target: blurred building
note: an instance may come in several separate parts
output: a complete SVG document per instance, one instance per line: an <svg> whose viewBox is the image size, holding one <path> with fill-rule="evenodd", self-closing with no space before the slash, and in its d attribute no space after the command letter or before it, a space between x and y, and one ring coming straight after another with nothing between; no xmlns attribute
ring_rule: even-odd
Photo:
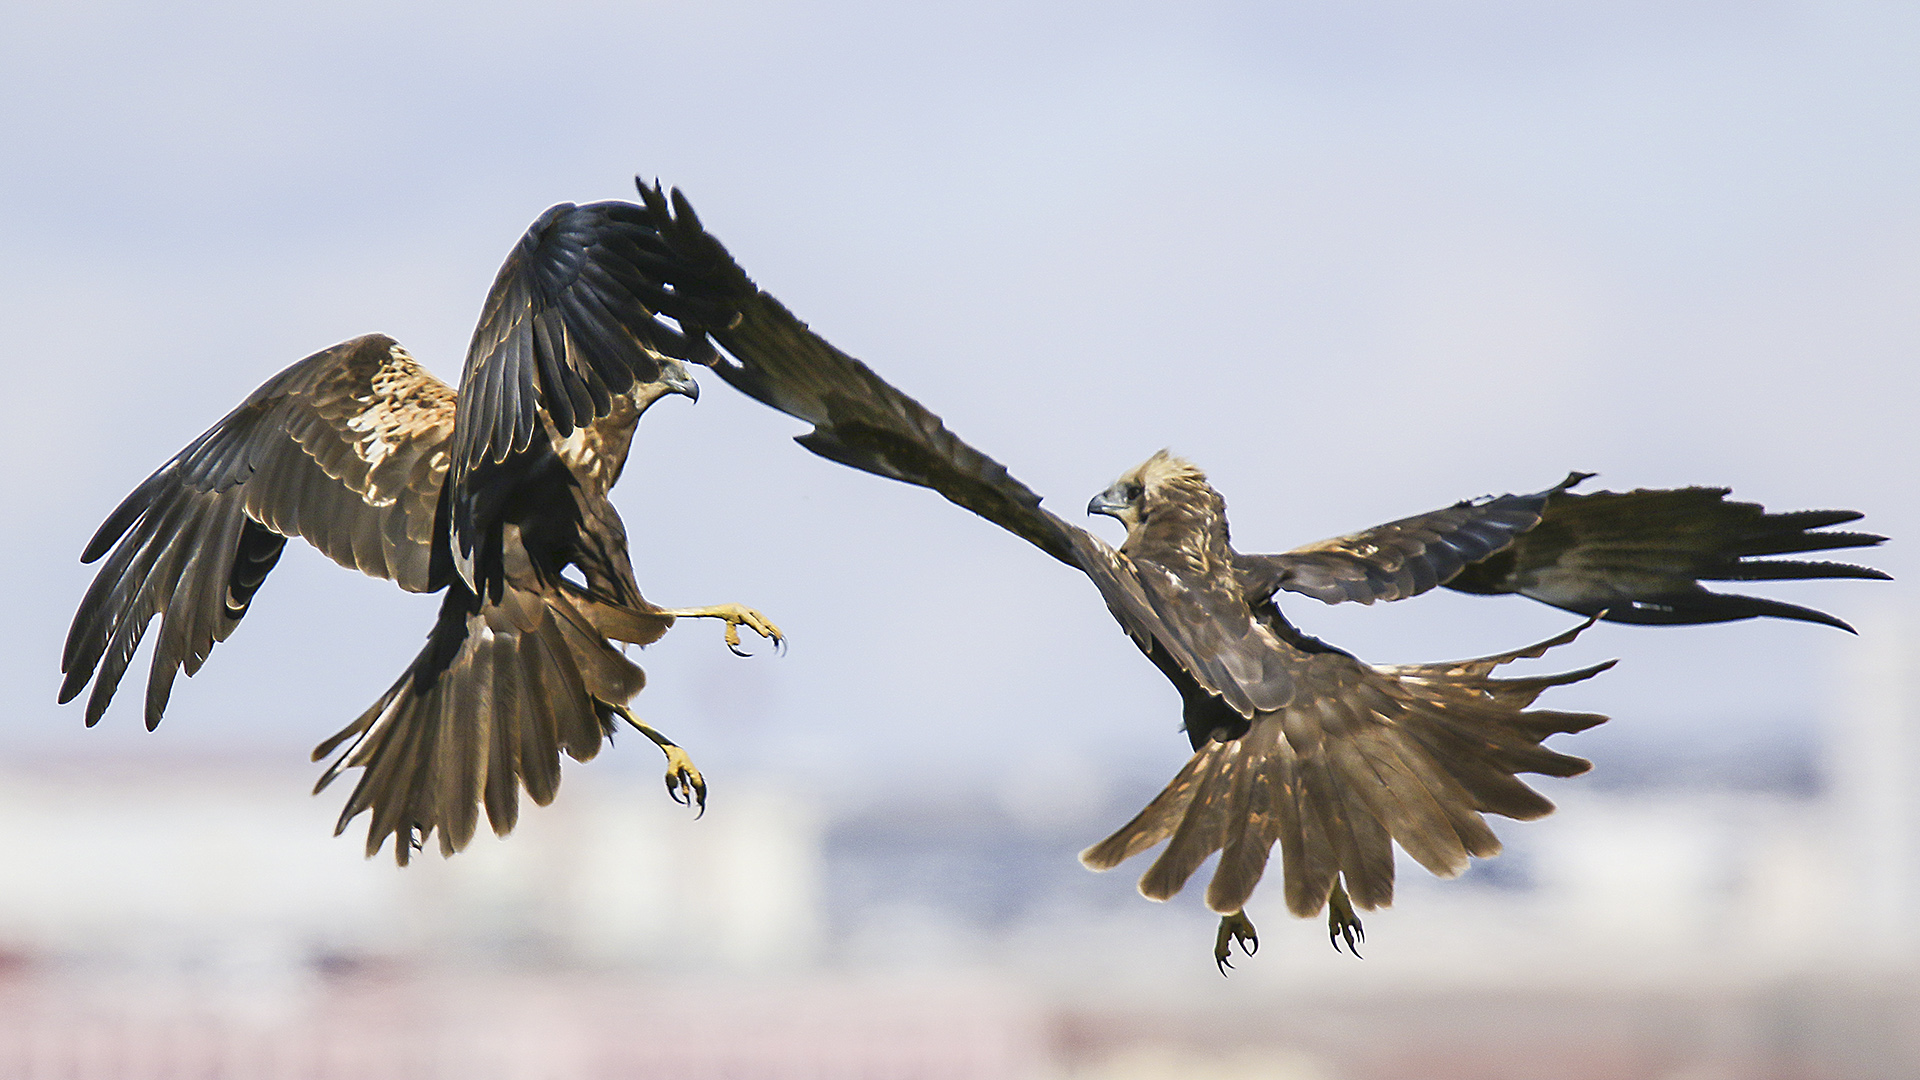
<svg viewBox="0 0 1920 1080"><path fill-rule="evenodd" d="M571 770L553 807L527 810L510 840L484 836L451 861L430 852L405 869L331 834L336 798L308 796L309 770L274 761L14 761L0 782L0 1077L874 1077L1343 1080L1482 1078L1887 1078L1920 1075L1920 973L1912 924L1920 912L1920 656L1911 633L1878 625L1825 726L1763 725L1702 741L1657 734L1592 742L1595 774L1549 787L1562 812L1540 822L1501 824L1508 852L1447 883L1406 864L1397 907L1368 915L1364 962L1328 949L1323 924L1288 919L1274 898L1255 898L1264 949L1222 981L1209 959L1213 922L1192 896L1153 906L1134 895L1130 874L1088 875L1073 854L1131 812L1159 779L1143 773L1071 800L1037 801L1033 791L935 791L841 803L736 778L719 783L704 820L665 800L656 775L617 761Z"/></svg>

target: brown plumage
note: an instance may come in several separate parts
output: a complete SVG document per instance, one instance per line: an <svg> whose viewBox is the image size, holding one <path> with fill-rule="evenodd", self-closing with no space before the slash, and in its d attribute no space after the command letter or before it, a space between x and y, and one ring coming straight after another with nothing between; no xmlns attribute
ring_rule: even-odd
<svg viewBox="0 0 1920 1080"><path fill-rule="evenodd" d="M1296 591L1330 603L1401 599L1446 583L1471 592L1517 593L1612 621L1686 623L1768 615L1845 625L1829 615L1772 601L1708 593L1698 581L1885 576L1859 567L1753 557L1879 543L1878 535L1813 531L1859 517L1846 511L1778 515L1726 499L1723 488L1574 495L1581 473L1546 491L1468 502L1278 555L1242 555L1229 544L1224 502L1195 467L1162 454L1125 476L1089 508L1120 517L1129 533L1119 550L1053 514L1000 464L955 437L935 415L817 335L748 277L679 194L641 186L651 221L673 253L675 293L709 306L703 326L722 350L714 370L746 394L813 425L795 441L831 461L932 489L1089 576L1120 625L1180 692L1194 757L1150 807L1084 858L1101 868L1167 842L1140 887L1157 900L1175 893L1213 851L1223 852L1206 898L1225 918L1215 956L1253 931L1240 913L1279 843L1289 910L1308 916L1331 902L1336 934L1358 930L1342 880L1363 908L1391 899L1393 841L1443 877L1499 849L1482 813L1534 819L1552 808L1515 774L1574 775L1588 764L1540 745L1551 735L1588 728L1602 717L1529 708L1544 690L1591 676L1609 665L1534 678L1494 678L1494 669L1569 641L1577 630L1525 649L1471 661L1390 667L1370 666L1291 627L1273 603L1277 591Z"/></svg>
<svg viewBox="0 0 1920 1080"><path fill-rule="evenodd" d="M676 612L647 602L636 584L623 525L609 500L642 413L662 395L698 393L679 357L696 355L705 345L658 316L694 323L698 314L660 287L663 247L638 206L555 206L532 225L496 278L468 355L460 395L425 371L389 337L368 335L317 353L276 376L139 486L108 518L83 552L83 562L108 557L79 607L63 655L62 703L92 683L86 723L100 720L153 617L161 619L146 694L146 725L159 724L177 671L193 674L237 626L290 536L301 536L339 563L419 592L446 591L438 620L418 656L380 701L314 752L316 760L341 750L318 787L354 767L362 771L338 824L370 811L369 855L392 836L400 863L432 833L449 854L471 839L482 807L499 834L515 824L520 789L544 805L559 784L559 754L588 760L622 717L667 749L675 797L704 797L704 785L676 747L625 710L645 676L614 644L656 641L680 615L710 615L748 626L778 638L771 623L736 605Z"/></svg>
<svg viewBox="0 0 1920 1080"><path fill-rule="evenodd" d="M1392 841L1436 875L1454 877L1475 857L1491 857L1501 845L1479 815L1491 812L1525 820L1544 816L1553 806L1514 777L1522 771L1569 777L1585 771L1589 763L1540 746L1551 734L1583 730L1605 719L1596 715L1527 709L1544 689L1593 676L1611 663L1539 679L1491 679L1495 667L1571 640L1577 630L1525 650L1454 664L1375 667L1299 633L1267 598L1246 593L1236 572L1223 500L1195 466L1161 452L1130 472L1090 504L1090 511L1119 518L1129 531L1116 556L1159 619L1159 635L1147 651L1199 662L1159 661L1184 698L1186 729L1196 754L1168 787L1129 824L1082 855L1088 866L1104 870L1165 840L1167 847L1141 880L1140 890L1151 899L1169 899L1216 850L1222 854L1205 899L1223 915L1239 912L1262 877L1272 845L1282 846L1288 908L1301 917L1319 913L1342 878L1355 904L1368 909L1391 902L1393 883Z"/></svg>
<svg viewBox="0 0 1920 1080"><path fill-rule="evenodd" d="M1274 555L1236 555L1236 569L1249 593L1296 592L1330 603L1403 599L1439 585L1472 594L1519 594L1574 612L1618 622L1657 625L1711 623L1766 616L1821 623L1852 632L1851 626L1828 613L1767 598L1712 592L1699 582L1850 578L1887 580L1880 570L1844 563L1763 557L1876 545L1886 538L1868 533L1823 531L1861 518L1856 511L1828 510L1770 513L1758 504L1728 501L1729 489L1709 487L1582 494L1570 490L1593 475L1576 472L1545 492L1467 502Z"/></svg>

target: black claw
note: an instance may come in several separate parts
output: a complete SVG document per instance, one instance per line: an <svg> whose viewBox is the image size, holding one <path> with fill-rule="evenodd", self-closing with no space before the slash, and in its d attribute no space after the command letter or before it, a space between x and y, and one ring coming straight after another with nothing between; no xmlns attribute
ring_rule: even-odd
<svg viewBox="0 0 1920 1080"><path fill-rule="evenodd" d="M1230 959L1233 945L1237 940L1244 955L1251 957L1257 952L1259 945L1257 934L1251 922L1241 914L1223 917L1216 936L1215 958L1222 975L1226 976L1233 967Z"/></svg>
<svg viewBox="0 0 1920 1080"><path fill-rule="evenodd" d="M727 646L734 655L741 657L748 657L752 655L744 650L739 646L729 642Z"/></svg>
<svg viewBox="0 0 1920 1080"><path fill-rule="evenodd" d="M1355 943L1365 941L1363 926L1343 885L1337 882L1328 897L1328 922L1330 942L1337 952L1341 952L1341 941L1345 942L1346 950L1357 959L1362 958Z"/></svg>
<svg viewBox="0 0 1920 1080"><path fill-rule="evenodd" d="M696 820L704 816L707 789L704 780L690 780L684 774L676 772L668 775L665 782L671 799L682 806L697 807Z"/></svg>
<svg viewBox="0 0 1920 1080"><path fill-rule="evenodd" d="M1365 942L1364 931L1357 920L1351 923L1342 924L1330 928L1330 941L1337 953L1341 951L1341 943L1343 939L1347 950L1354 958L1363 959L1357 948L1356 942Z"/></svg>

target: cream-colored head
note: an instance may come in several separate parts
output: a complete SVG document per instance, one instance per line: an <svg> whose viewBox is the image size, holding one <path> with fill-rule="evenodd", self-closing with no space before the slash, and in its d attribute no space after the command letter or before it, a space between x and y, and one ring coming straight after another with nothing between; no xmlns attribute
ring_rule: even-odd
<svg viewBox="0 0 1920 1080"><path fill-rule="evenodd" d="M1190 504L1196 495L1210 502L1216 499L1203 471L1190 462L1163 449L1124 474L1087 505L1088 513L1111 516L1122 522L1130 533L1154 516L1157 509L1174 504Z"/></svg>

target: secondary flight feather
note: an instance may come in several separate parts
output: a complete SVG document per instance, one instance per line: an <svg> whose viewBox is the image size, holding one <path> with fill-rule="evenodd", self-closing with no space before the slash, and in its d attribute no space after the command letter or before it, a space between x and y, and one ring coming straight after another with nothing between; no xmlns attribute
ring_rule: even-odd
<svg viewBox="0 0 1920 1080"><path fill-rule="evenodd" d="M703 327L722 350L714 369L740 391L812 425L796 442L838 463L932 489L1089 576L1122 628L1179 692L1193 758L1134 820L1082 856L1099 870L1166 843L1139 885L1154 900L1173 896L1215 851L1221 853L1205 899L1223 917L1215 955L1224 966L1230 945L1257 943L1243 909L1279 845L1287 907L1303 918L1328 908L1332 935L1352 948L1360 926L1355 911L1392 900L1394 843L1435 874L1449 877L1500 849L1482 814L1535 819L1553 808L1517 774L1578 775L1589 763L1541 745L1547 738L1600 724L1602 716L1531 708L1545 690L1593 676L1610 664L1533 678L1494 677L1498 667L1571 641L1579 628L1527 648L1473 660L1425 665L1373 666L1293 628L1274 601L1292 590L1328 603L1404 599L1442 585L1475 593L1517 593L1600 620L1679 624L1770 616L1847 626L1832 615L1769 599L1709 591L1700 582L1886 576L1855 565L1765 557L1879 544L1879 535L1824 530L1859 518L1851 510L1772 514L1716 488L1575 494L1581 473L1541 492L1471 501L1279 554L1242 554L1230 546L1224 500L1196 466L1161 452L1128 472L1088 506L1127 526L1118 549L1052 513L1000 464L961 441L931 412L819 336L750 279L679 194L640 186L653 223L674 254L675 293L710 304Z"/></svg>
<svg viewBox="0 0 1920 1080"><path fill-rule="evenodd" d="M720 617L737 652L739 625L780 641L777 627L740 605L670 610L645 600L634 578L624 525L609 499L642 414L662 396L698 394L683 360L704 357L705 341L675 324L697 325L700 313L671 294L671 261L642 207L618 202L550 208L516 244L491 289L467 355L460 393L431 376L390 337L367 335L316 353L281 372L144 481L109 516L81 554L84 562L106 559L78 609L63 653L62 703L92 686L85 713L89 727L103 716L153 619L159 619L144 702L147 727L161 722L177 672L192 675L238 626L290 537L300 536L341 565L390 580L409 592L445 592L438 619L418 657L372 707L315 751L316 761L338 751L319 787L350 769L362 770L338 825L369 812L368 854L392 837L400 863L434 833L448 855L469 842L482 808L496 833L514 826L520 789L544 805L559 785L559 754L586 761L623 719L656 741L669 756L668 788L678 799L704 801L705 782L679 747L627 710L645 677L615 643L650 644L680 617Z"/></svg>

